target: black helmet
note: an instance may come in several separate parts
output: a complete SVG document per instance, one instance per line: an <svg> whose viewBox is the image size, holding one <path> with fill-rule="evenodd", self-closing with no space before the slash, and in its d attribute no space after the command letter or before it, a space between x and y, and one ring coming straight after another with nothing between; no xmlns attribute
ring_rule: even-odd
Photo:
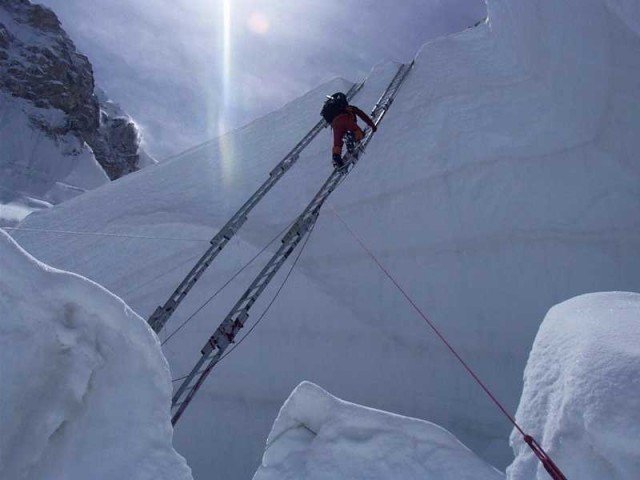
<svg viewBox="0 0 640 480"><path fill-rule="evenodd" d="M346 94L342 92L337 92L326 98L330 98L339 103L342 103L347 104L348 102Z"/></svg>
<svg viewBox="0 0 640 480"><path fill-rule="evenodd" d="M321 114L327 123L331 124L334 118L338 115L344 112L348 104L347 98L345 94L341 92L337 92L330 96L327 96L327 100L325 102L321 111Z"/></svg>

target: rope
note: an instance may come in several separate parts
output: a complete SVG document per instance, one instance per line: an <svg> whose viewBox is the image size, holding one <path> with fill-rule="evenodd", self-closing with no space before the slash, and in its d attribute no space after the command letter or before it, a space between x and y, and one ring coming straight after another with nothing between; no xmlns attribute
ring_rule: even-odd
<svg viewBox="0 0 640 480"><path fill-rule="evenodd" d="M180 377L179 377L175 379L172 379L172 383L173 383L184 380L185 379L190 375L185 375Z"/></svg>
<svg viewBox="0 0 640 480"><path fill-rule="evenodd" d="M174 266L168 270L159 275L155 276L149 280L136 286L122 294L122 296L127 296L156 281L162 278L195 259L200 256L199 252L198 254L192 256Z"/></svg>
<svg viewBox="0 0 640 480"><path fill-rule="evenodd" d="M255 329L268 312L283 289L303 252L308 242L315 227L315 222L311 227L307 236L300 250L297 254L289 270L282 283L265 309L260 316L243 337L235 343L233 345L212 367L216 366L231 354ZM185 379L190 375L185 375L172 380L172 384Z"/></svg>
<svg viewBox="0 0 640 480"><path fill-rule="evenodd" d="M523 439L541 462L546 471L547 471L553 480L567 480L563 473L533 437L529 435L524 435Z"/></svg>
<svg viewBox="0 0 640 480"><path fill-rule="evenodd" d="M315 222L310 229L308 234L303 244L285 278L272 299L264 311L243 337L230 348L220 359L217 363L218 364L234 351L253 331L268 312L287 282L307 244L315 227Z"/></svg>
<svg viewBox="0 0 640 480"><path fill-rule="evenodd" d="M253 331L271 306L276 297L274 298L268 306L266 311L261 315L253 326L248 330L247 334L240 339L217 363L218 363L228 356L235 348L238 345ZM306 245L316 224L314 223L311 228L308 236L305 240L300 252L298 254L293 265L294 267ZM342 184L345 180L350 172L351 171L346 171L343 175L337 184L335 189ZM176 383L185 379L190 375L186 375L173 379L172 378L172 383ZM289 272L289 273L285 279L285 283L288 278L293 268ZM280 291L284 285L284 282L276 294L277 295ZM334 209L329 205L332 210Z"/></svg>
<svg viewBox="0 0 640 480"><path fill-rule="evenodd" d="M99 236L114 237L138 239L158 240L179 241L204 242L208 242L209 240L202 239L186 238L160 237L146 236L99 232L86 232L62 230L36 229L17 227L3 227L4 230L8 230L22 232L22 231L29 232L36 232L62 234L73 235L88 235Z"/></svg>
<svg viewBox="0 0 640 480"><path fill-rule="evenodd" d="M289 229L293 223L293 220L282 230L248 262L244 265L216 291L195 311L160 344L163 346L186 325L206 306L220 293L261 255L279 238L283 235L285 231Z"/></svg>
<svg viewBox="0 0 640 480"><path fill-rule="evenodd" d="M434 324L417 305L411 297L382 264L372 251L367 247L363 241L330 204L329 207L338 219L350 233L386 276L395 286L418 314L428 325L457 359L464 368L472 377L521 435L524 440L541 462L553 480L567 480L564 475L534 438L526 433L475 372L466 362Z"/></svg>

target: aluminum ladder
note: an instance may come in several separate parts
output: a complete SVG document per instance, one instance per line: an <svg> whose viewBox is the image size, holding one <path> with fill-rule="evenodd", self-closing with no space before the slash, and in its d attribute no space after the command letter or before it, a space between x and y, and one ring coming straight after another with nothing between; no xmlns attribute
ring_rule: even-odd
<svg viewBox="0 0 640 480"><path fill-rule="evenodd" d="M207 250L174 291L164 305L158 306L147 321L157 335L166 324L169 318L216 257L246 221L249 213L297 161L300 154L322 130L329 125L322 118L278 164L269 174L268 178L231 218L213 238ZM347 98L351 99L358 93L364 84L364 81L353 85L347 93Z"/></svg>
<svg viewBox="0 0 640 480"><path fill-rule="evenodd" d="M249 316L249 310L290 255L315 223L318 217L320 209L329 196L362 156L374 133L370 129L355 150L345 155L345 166L334 170L308 205L282 239L282 244L218 327L201 350L201 357L173 395L171 408L172 424L176 424L212 369L220 360L227 349L234 341L237 334L243 327ZM371 115L372 119L377 126L385 116L398 91L414 64L415 63L402 64L373 109Z"/></svg>

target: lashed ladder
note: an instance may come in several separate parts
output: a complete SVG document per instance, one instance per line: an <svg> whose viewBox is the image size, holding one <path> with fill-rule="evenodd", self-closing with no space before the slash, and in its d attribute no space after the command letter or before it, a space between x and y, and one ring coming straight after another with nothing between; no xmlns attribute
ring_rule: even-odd
<svg viewBox="0 0 640 480"><path fill-rule="evenodd" d="M210 246L164 304L156 309L147 321L157 335L166 324L169 318L216 257L246 221L249 213L297 161L300 154L323 129L329 125L322 119L314 126L292 150L286 155L270 173L268 178L222 228L210 242ZM364 81L353 85L347 93L349 99L353 98L363 86Z"/></svg>
<svg viewBox="0 0 640 480"><path fill-rule="evenodd" d="M237 334L243 327L249 316L249 310L290 255L315 223L318 217L320 209L329 196L361 157L372 137L373 133L370 129L355 150L345 155L346 168L334 170L293 225L284 236L280 247L228 314L201 350L201 357L176 391L172 399L172 424L176 424L212 369L220 360L227 349L234 341ZM377 126L386 114L398 91L414 63L400 65L396 74L372 110L371 117Z"/></svg>

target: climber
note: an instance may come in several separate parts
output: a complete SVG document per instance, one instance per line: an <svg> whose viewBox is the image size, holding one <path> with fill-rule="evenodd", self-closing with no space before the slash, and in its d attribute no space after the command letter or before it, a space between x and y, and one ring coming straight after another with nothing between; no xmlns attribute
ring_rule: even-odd
<svg viewBox="0 0 640 480"><path fill-rule="evenodd" d="M356 106L349 105L345 94L341 92L337 92L327 98L321 112L324 119L331 125L333 132L333 142L332 157L334 165L338 168L342 168L344 164L342 157L343 137L349 132L351 132L355 141L358 142L364 138L365 132L357 125L356 116L363 120L366 124L370 126L374 133L378 129L372 119L364 112Z"/></svg>

